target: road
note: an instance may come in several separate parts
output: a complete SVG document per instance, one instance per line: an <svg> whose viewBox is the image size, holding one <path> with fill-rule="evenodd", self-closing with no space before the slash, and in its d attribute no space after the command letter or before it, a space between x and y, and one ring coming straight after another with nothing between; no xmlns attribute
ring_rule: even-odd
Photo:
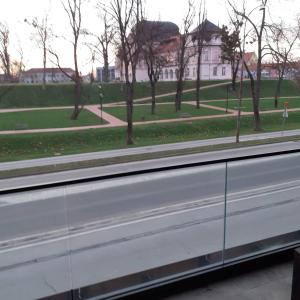
<svg viewBox="0 0 300 300"><path fill-rule="evenodd" d="M240 149L234 149L187 155L141 161L111 165L107 166L73 170L54 173L31 176L27 176L0 180L0 190L14 189L19 187L34 186L47 183L66 182L72 180L116 174L131 172L142 170L149 170L149 169L179 165L223 159L228 159L236 157L242 157L259 154L300 149L300 141L293 141L289 142L249 147L244 147Z"/></svg>
<svg viewBox="0 0 300 300"><path fill-rule="evenodd" d="M222 250L224 229L224 219L225 163L213 166L197 167L102 181L71 186L64 188L2 196L0 202L0 299L6 299L32 299L99 282L105 281L160 266ZM236 247L275 236L300 230L300 154L293 154L279 158L265 158L254 161L233 162L228 165L226 240L226 248ZM221 262L219 256L215 262ZM259 147L256 151L264 150Z"/></svg>
<svg viewBox="0 0 300 300"><path fill-rule="evenodd" d="M63 164L73 162L93 160L132 155L154 153L164 151L184 149L188 149L212 145L217 145L235 142L235 137L229 137L212 139L175 143L167 144L132 148L126 149L122 149L80 154L63 156L52 157L28 160L9 162L0 163L0 171L25 168L58 164ZM240 138L241 142L259 140L282 137L295 136L300 136L300 130L291 130L287 131L243 135Z"/></svg>

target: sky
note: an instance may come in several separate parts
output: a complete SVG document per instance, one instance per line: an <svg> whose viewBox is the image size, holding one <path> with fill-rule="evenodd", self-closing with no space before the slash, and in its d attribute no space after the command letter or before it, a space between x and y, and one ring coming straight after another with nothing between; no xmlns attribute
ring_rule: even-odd
<svg viewBox="0 0 300 300"><path fill-rule="evenodd" d="M66 37L66 39L58 39L52 43L53 47L60 57L62 66L69 67L73 66L71 47L67 39L71 34L65 12L62 10L61 0L0 0L2 2L0 13L0 22L7 24L9 26L11 34L11 50L13 58L18 59L18 48L22 47L24 54L24 62L27 69L34 67L42 67L42 52L37 46L36 42L32 39L32 28L24 22L24 19L31 19L35 17L41 18L49 11L50 22L56 35ZM176 23L180 28L188 4L188 0L146 0L146 18L155 20L170 21ZM284 19L286 23L290 23L294 21L296 14L300 14L300 0L268 0L271 4L271 16L274 21ZM228 17L226 0L207 0L207 18L212 22L220 27L224 24L228 24ZM88 4L85 5L83 15L83 26L94 32L101 32L101 25L95 7L97 0L87 0ZM83 73L88 73L91 68L90 59L91 55L86 46L81 44L79 54L80 66ZM252 7L258 3L258 0L247 0L248 6ZM54 65L49 59L48 66ZM97 66L101 66L101 62L97 62ZM110 0L101 0L108 3ZM241 3L241 0L236 0L237 3ZM113 63L113 55L111 55L111 60Z"/></svg>

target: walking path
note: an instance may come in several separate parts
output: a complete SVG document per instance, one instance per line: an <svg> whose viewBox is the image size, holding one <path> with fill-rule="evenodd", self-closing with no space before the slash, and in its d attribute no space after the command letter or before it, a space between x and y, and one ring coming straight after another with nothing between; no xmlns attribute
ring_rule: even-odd
<svg viewBox="0 0 300 300"><path fill-rule="evenodd" d="M126 127L127 123L103 111L99 109L98 105L86 105L85 108L96 115L100 118L101 116L109 124L100 125L82 126L78 127L56 128L39 129L21 130L12 130L0 131L0 135L15 134L21 135L19 134L42 133L57 132L80 131L90 129L110 128L115 127ZM133 125L144 125L164 123L183 122L212 119L216 119L228 117L236 117L238 111L236 110L228 109L228 113L224 114L216 115L200 116L185 118L167 119L161 120L157 120L138 122L134 122ZM223 108L205 104L201 104L201 106L212 109L226 112L226 108ZM280 110L261 111L260 114L267 114L278 113L283 112L283 109L278 109ZM242 112L241 115L244 116L252 115L254 112ZM293 112L300 111L300 108L289 109L289 112ZM195 105L195 102L187 101L186 104ZM55 109L59 109L57 106Z"/></svg>
<svg viewBox="0 0 300 300"><path fill-rule="evenodd" d="M123 126L127 123L105 112L100 110L99 105L89 105L85 108L100 118L104 119L106 121L111 125L119 126Z"/></svg>
<svg viewBox="0 0 300 300"><path fill-rule="evenodd" d="M223 83L219 83L200 87L200 90L208 89L221 86L225 86L229 84L231 84L231 82L221 82ZM168 92L170 93L161 94L156 96L156 100L157 99L165 97L172 96L176 95L176 92ZM146 97L142 98L136 99L135 98L134 103L136 103L145 101L153 99L150 97ZM187 89L183 90L183 94L184 93L192 92L196 90L196 88L190 88L192 89ZM112 106L119 103L119 104L123 102L120 101L118 102L111 103L106 105L107 107ZM248 81L249 79L245 80Z"/></svg>
<svg viewBox="0 0 300 300"><path fill-rule="evenodd" d="M112 115L100 110L99 105L86 105L85 109L106 121L108 124L84 126L60 128L33 129L23 130L10 130L0 131L0 135L15 134L43 133L56 132L79 131L90 129L108 128L115 127L122 127L127 125L126 122L117 118ZM162 123L183 122L193 121L197 120L216 119L227 117L235 117L237 114L237 110L223 108L221 107L210 105L209 102L218 101L225 101L218 99L216 100L202 100L200 106L206 108L224 112L224 114L217 115L199 116L184 118L157 120L138 122L134 122L133 125L142 125ZM18 112L27 111L49 110L72 109L74 106L57 106L53 107L46 107L24 108L0 109L0 113ZM215 84L201 87L201 90L227 85L231 82L223 82ZM148 103L144 104L139 104L139 102L143 102L151 99L151 97L146 97L134 100L136 106L143 105L152 105ZM124 106L126 102L117 102L113 103L105 104L104 107L117 107ZM155 96L159 98L176 95L176 91ZM277 110L263 111L260 114L266 114L282 112L282 108ZM183 101L182 103L195 106L197 101ZM186 93L195 91L195 87L191 89L187 89L182 92ZM297 96L291 96L283 98L287 99L300 98ZM252 115L252 112L242 112L242 115ZM289 111L300 111L300 108L295 108L293 109L289 109ZM156 105L166 105L171 103L165 102L167 103L159 103ZM246 98L243 100L249 100L252 98ZM230 102L237 99L229 99ZM268 98L260 98L264 100Z"/></svg>

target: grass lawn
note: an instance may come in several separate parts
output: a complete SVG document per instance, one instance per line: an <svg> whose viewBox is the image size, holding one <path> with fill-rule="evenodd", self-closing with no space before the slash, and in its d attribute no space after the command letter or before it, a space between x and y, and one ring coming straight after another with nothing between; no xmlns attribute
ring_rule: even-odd
<svg viewBox="0 0 300 300"><path fill-rule="evenodd" d="M298 100L297 98L293 99L285 99L283 98L278 101L278 108L274 108L274 99L261 99L260 104L260 110L262 111L278 109L284 109L284 102L288 102L289 104L288 108L300 108L300 97ZM252 102L251 100L243 100L242 103L242 111L247 111L245 112L253 111ZM212 101L205 104L226 108L226 101ZM236 100L230 100L232 101L228 101L228 108L231 109L236 109L238 105L238 101Z"/></svg>
<svg viewBox="0 0 300 300"><path fill-rule="evenodd" d="M133 119L134 122L166 119L173 119L185 117L203 116L220 114L224 114L224 112L211 109L204 108L198 109L195 106L187 104L182 104L181 112L176 112L175 109L174 104L162 104L160 105L156 105L156 114L152 115L151 112L151 105L138 105L134 106ZM118 107L113 107L105 108L105 112L106 112L122 120L126 121L126 107L122 106Z"/></svg>
<svg viewBox="0 0 300 300"><path fill-rule="evenodd" d="M86 110L81 111L78 120L71 120L70 116L72 112L72 109L63 109L59 110L44 110L28 111L18 112L0 113L0 130L34 129L55 128L97 125L101 125L101 119L97 117L97 116Z"/></svg>
<svg viewBox="0 0 300 300"><path fill-rule="evenodd" d="M5 135L1 136L0 151L0 161L9 161L52 156L60 154L62 155L114 149L126 148L125 139L126 128L104 128L74 132L63 132L39 134L13 135ZM233 116L228 118L190 121L168 124L156 124L137 126L134 129L134 135L135 147L176 142L231 136L235 134L236 120ZM263 129L265 132L278 131L282 130L282 113L261 115ZM285 127L286 130L300 128L300 112L291 112ZM241 134L247 134L253 133L253 116L243 116L241 120Z"/></svg>
<svg viewBox="0 0 300 300"><path fill-rule="evenodd" d="M15 85L0 85L0 108L13 108L36 107L63 106L74 105L74 84L48 84L44 90L42 86L43 85L20 84ZM100 83L103 89L104 103L107 103L119 101L124 101L124 93L125 89L123 83ZM99 95L98 83L94 84L83 84L82 89L82 101L86 104L99 104ZM134 99L142 98L151 96L151 88L149 82L138 82L135 86ZM176 82L158 82L156 90L158 95L176 91ZM195 81L187 81L183 83L185 89L195 88ZM224 82L225 81L203 81L201 86L205 86L213 84Z"/></svg>
<svg viewBox="0 0 300 300"><path fill-rule="evenodd" d="M227 95L227 86L219 86L213 88L201 90L200 95L200 99L205 100L226 99ZM300 89L295 83L291 81L285 80L282 84L282 88L281 93L282 97L287 96L300 96ZM276 88L277 81L273 80L263 80L261 87L261 97L273 97L275 92ZM184 93L182 99L188 101L196 101L196 92L187 92L189 93ZM244 84L244 97L246 98L251 97L250 88L250 82L247 80ZM157 99L158 102L174 102L175 96L170 96L166 97L162 97ZM229 92L229 98L235 99L238 95L238 83L236 92Z"/></svg>

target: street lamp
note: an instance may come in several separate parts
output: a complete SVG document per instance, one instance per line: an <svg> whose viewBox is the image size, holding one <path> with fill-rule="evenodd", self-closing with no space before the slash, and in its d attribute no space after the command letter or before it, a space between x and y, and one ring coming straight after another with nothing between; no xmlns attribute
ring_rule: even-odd
<svg viewBox="0 0 300 300"><path fill-rule="evenodd" d="M103 123L103 116L102 118L103 112L103 99L104 97L102 87L101 85L98 85L99 92L98 97L99 95L100 105L100 111L101 123Z"/></svg>

